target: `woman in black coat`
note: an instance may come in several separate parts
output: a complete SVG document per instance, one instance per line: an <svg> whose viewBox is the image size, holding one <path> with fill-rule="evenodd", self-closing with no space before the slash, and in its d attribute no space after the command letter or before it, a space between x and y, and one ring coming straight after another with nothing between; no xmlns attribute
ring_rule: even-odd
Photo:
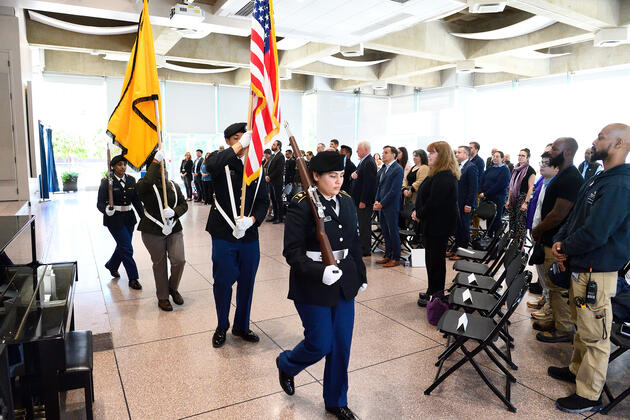
<svg viewBox="0 0 630 420"><path fill-rule="evenodd" d="M184 181L186 191L187 201L192 201L192 181L193 163L190 152L186 152L185 157L181 164L180 169L181 176Z"/></svg>
<svg viewBox="0 0 630 420"><path fill-rule="evenodd" d="M447 247L448 238L455 233L459 217L457 205L457 183L461 174L453 152L447 142L439 141L430 144L427 148L430 169L429 174L420 187L416 201L416 208L412 217L420 222L424 240L426 256L426 265L428 277L428 289L426 293L420 293L418 305L424 307L431 295L444 290L446 271L445 255Z"/></svg>

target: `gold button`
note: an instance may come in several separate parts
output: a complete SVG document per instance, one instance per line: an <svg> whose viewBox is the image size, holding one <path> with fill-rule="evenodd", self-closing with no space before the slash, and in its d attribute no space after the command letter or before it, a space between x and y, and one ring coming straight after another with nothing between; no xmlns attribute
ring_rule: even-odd
<svg viewBox="0 0 630 420"><path fill-rule="evenodd" d="M341 241L339 242L343 242L344 239L342 238L338 239Z"/></svg>
<svg viewBox="0 0 630 420"><path fill-rule="evenodd" d="M343 226L340 224L339 227L341 230Z"/></svg>
<svg viewBox="0 0 630 420"><path fill-rule="evenodd" d="M340 260L336 260L336 263L339 264L340 264Z"/></svg>

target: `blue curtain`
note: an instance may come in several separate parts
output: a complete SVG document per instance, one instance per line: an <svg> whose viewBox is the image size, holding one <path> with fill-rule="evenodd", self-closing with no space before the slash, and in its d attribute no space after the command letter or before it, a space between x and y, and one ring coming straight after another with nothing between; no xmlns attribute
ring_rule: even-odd
<svg viewBox="0 0 630 420"><path fill-rule="evenodd" d="M45 142L44 135L44 127L40 122L39 125L40 152L41 169L40 182L40 199L49 199L49 187L48 174L46 152Z"/></svg>
<svg viewBox="0 0 630 420"><path fill-rule="evenodd" d="M54 158L54 153L52 141L52 129L46 129L47 143L47 151L48 187L50 193L58 192L59 190L58 180L55 161Z"/></svg>

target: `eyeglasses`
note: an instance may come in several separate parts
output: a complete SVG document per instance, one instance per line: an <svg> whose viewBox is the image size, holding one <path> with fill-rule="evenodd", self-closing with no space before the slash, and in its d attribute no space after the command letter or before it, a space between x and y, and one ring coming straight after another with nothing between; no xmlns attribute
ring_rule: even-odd
<svg viewBox="0 0 630 420"><path fill-rule="evenodd" d="M550 162L548 161L543 161L539 162L539 164L541 167L549 167Z"/></svg>
<svg viewBox="0 0 630 420"><path fill-rule="evenodd" d="M522 157L527 158L527 155L523 154L519 154L518 157Z"/></svg>

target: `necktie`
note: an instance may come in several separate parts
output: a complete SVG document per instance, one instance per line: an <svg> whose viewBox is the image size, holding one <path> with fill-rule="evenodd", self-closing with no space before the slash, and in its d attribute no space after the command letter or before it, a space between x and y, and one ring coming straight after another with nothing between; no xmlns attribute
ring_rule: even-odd
<svg viewBox="0 0 630 420"><path fill-rule="evenodd" d="M322 197L321 200L325 205L326 206L331 208L334 210L336 207L336 202L333 198L329 200Z"/></svg>

